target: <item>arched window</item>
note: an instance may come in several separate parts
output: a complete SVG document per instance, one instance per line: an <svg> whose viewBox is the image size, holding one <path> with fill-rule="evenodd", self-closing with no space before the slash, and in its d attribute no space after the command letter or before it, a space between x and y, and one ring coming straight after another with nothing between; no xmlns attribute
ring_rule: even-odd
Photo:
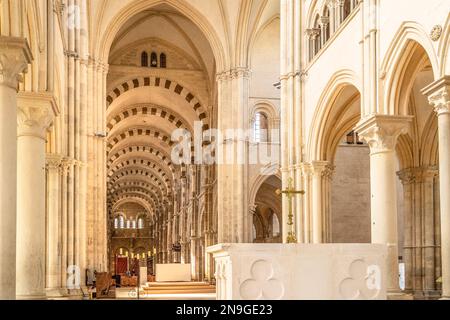
<svg viewBox="0 0 450 320"><path fill-rule="evenodd" d="M158 58L156 53L152 51L151 56L150 66L155 68L156 67L158 66Z"/></svg>
<svg viewBox="0 0 450 320"><path fill-rule="evenodd" d="M138 229L144 229L144 220L141 216L138 220Z"/></svg>
<svg viewBox="0 0 450 320"><path fill-rule="evenodd" d="M328 6L326 6L324 12L323 18L324 20L323 27L325 28L324 31L324 43L328 41L330 37L331 32L330 31L330 10Z"/></svg>
<svg viewBox="0 0 450 320"><path fill-rule="evenodd" d="M252 238L254 242L256 239L257 233L255 224L252 224Z"/></svg>
<svg viewBox="0 0 450 320"><path fill-rule="evenodd" d="M280 234L280 225L278 217L276 213L273 213L272 216L272 236L275 237L279 236Z"/></svg>
<svg viewBox="0 0 450 320"><path fill-rule="evenodd" d="M253 128L254 134L254 138L255 142L267 142L268 140L268 119L267 117L264 113L258 112L255 115L254 125Z"/></svg>
<svg viewBox="0 0 450 320"><path fill-rule="evenodd" d="M315 53L317 54L320 50L322 47L322 26L320 22L320 17L321 16L317 15L315 20L314 27L316 33L315 34Z"/></svg>
<svg viewBox="0 0 450 320"><path fill-rule="evenodd" d="M167 62L166 55L165 53L161 53L160 56L160 67L162 68L166 68L167 66Z"/></svg>
<svg viewBox="0 0 450 320"><path fill-rule="evenodd" d="M132 221L128 220L126 222L126 229L130 229L131 227L131 222Z"/></svg>
<svg viewBox="0 0 450 320"><path fill-rule="evenodd" d="M144 67L148 67L148 56L147 52L143 51L141 55L141 66Z"/></svg>
<svg viewBox="0 0 450 320"><path fill-rule="evenodd" d="M118 229L119 227L119 221L118 217L115 217L114 220L114 229Z"/></svg>
<svg viewBox="0 0 450 320"><path fill-rule="evenodd" d="M351 5L352 7L351 2L351 0L346 0L344 1L343 16L343 20L345 20L350 14L352 10Z"/></svg>
<svg viewBox="0 0 450 320"><path fill-rule="evenodd" d="M119 227L120 229L124 229L125 227L125 221L123 216L119 216L118 218L119 220Z"/></svg>

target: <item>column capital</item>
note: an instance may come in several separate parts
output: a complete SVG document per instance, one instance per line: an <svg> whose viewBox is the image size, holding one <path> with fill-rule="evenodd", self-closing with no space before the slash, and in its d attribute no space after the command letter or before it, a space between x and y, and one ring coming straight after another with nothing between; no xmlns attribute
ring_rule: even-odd
<svg viewBox="0 0 450 320"><path fill-rule="evenodd" d="M311 29L307 29L306 32L307 37L311 40L315 40L320 34L320 29L318 28L309 28Z"/></svg>
<svg viewBox="0 0 450 320"><path fill-rule="evenodd" d="M18 84L21 80L21 73L27 72L28 65L33 59L32 54L27 41L25 38L12 37L0 36L0 52L2 53L0 56L0 85L4 85L18 91Z"/></svg>
<svg viewBox="0 0 450 320"><path fill-rule="evenodd" d="M63 157L62 155L56 154L46 154L46 168L49 169L60 170L61 168Z"/></svg>
<svg viewBox="0 0 450 320"><path fill-rule="evenodd" d="M445 114L450 114L450 76L444 76L444 77L432 83L428 86L422 89L422 93L428 97L429 103L433 106L435 111L438 115Z"/></svg>
<svg viewBox="0 0 450 320"><path fill-rule="evenodd" d="M320 24L324 26L328 25L330 21L330 18L327 16L321 16L320 19Z"/></svg>
<svg viewBox="0 0 450 320"><path fill-rule="evenodd" d="M404 169L398 172L397 171L397 175L401 181L403 185L406 185L414 183L420 183L424 182L431 181L439 175L439 171L437 167L429 166L431 167L420 167L410 168Z"/></svg>
<svg viewBox="0 0 450 320"><path fill-rule="evenodd" d="M335 167L336 166L329 165L331 164L327 161L313 161L311 164L310 168L312 172L313 175L318 175L324 177L330 177L334 171Z"/></svg>
<svg viewBox="0 0 450 320"><path fill-rule="evenodd" d="M217 73L216 76L217 81L224 81L241 78L249 79L250 77L251 72L249 68L243 67L237 67L221 72Z"/></svg>
<svg viewBox="0 0 450 320"><path fill-rule="evenodd" d="M61 169L63 174L67 174L70 167L74 165L74 159L72 159L67 157L63 157L61 161Z"/></svg>
<svg viewBox="0 0 450 320"><path fill-rule="evenodd" d="M413 118L412 116L400 116L382 115L374 114L362 119L358 124L355 130L364 141L369 145L372 155L374 154L394 151L397 139L401 134L406 134L408 131Z"/></svg>
<svg viewBox="0 0 450 320"><path fill-rule="evenodd" d="M51 125L55 117L59 113L53 96L51 93L43 92L20 92L17 97L18 113L18 136L34 136L42 139L46 139L46 131Z"/></svg>

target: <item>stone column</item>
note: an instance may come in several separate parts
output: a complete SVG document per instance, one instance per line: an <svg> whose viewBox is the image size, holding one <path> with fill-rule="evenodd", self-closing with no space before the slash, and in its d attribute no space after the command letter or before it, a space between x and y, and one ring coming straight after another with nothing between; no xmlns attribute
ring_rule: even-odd
<svg viewBox="0 0 450 320"><path fill-rule="evenodd" d="M433 167L407 168L397 173L403 184L404 192L404 239L403 254L406 270L406 282L405 291L419 298L436 296L438 291L436 280L439 276L439 270L440 258L437 253L439 249L439 230L437 227L439 223L436 218L436 203L435 205L436 191L435 182L439 171Z"/></svg>
<svg viewBox="0 0 450 320"><path fill-rule="evenodd" d="M409 294L413 292L414 288L414 280L415 276L414 271L414 264L415 248L413 244L414 240L414 184L415 180L414 175L411 169L406 169L397 173L400 180L403 186L404 218L404 233L403 256L403 260L405 264L405 292Z"/></svg>
<svg viewBox="0 0 450 320"><path fill-rule="evenodd" d="M61 280L60 274L61 270L61 241L60 236L62 231L60 228L61 211L60 213L61 203L60 199L61 181L61 172L62 156L54 154L47 154L47 217L46 221L47 227L46 237L47 235L46 252L46 286L47 296L60 296Z"/></svg>
<svg viewBox="0 0 450 320"><path fill-rule="evenodd" d="M423 94L428 96L430 104L433 106L438 117L439 145L439 170L440 192L441 235L442 280L442 297L450 300L450 196L449 198L450 190L450 75L445 77L431 84L423 90Z"/></svg>
<svg viewBox="0 0 450 320"><path fill-rule="evenodd" d="M0 233L1 237L0 248L0 299L15 299L16 295L16 198L17 190L16 186L17 182L17 91L21 73L26 72L28 63L32 61L32 55L26 40L22 38L8 37L0 36L0 140L0 183Z"/></svg>
<svg viewBox="0 0 450 320"><path fill-rule="evenodd" d="M337 8L336 12L337 16L336 15L337 24L337 28L344 20L344 8L345 0L337 0L336 8Z"/></svg>
<svg viewBox="0 0 450 320"><path fill-rule="evenodd" d="M250 240L252 221L248 213L248 137L236 133L236 129L242 132L248 129L249 123L248 104L249 98L250 70L243 67L238 67L217 74L218 86L218 129L223 135L218 143L216 154L221 163L218 165L217 176L218 204L218 241L222 243L230 242L237 243L244 243Z"/></svg>
<svg viewBox="0 0 450 320"><path fill-rule="evenodd" d="M412 120L411 117L405 116L372 115L367 118L361 120L356 129L362 139L368 143L371 153L370 157L371 207L371 216L372 224L371 229L372 243L379 244L385 244L388 246L387 269L388 278L387 281L388 291L395 293L399 291L398 264L398 246L397 223L396 175L395 152L395 147L397 139L400 135L407 132L409 125Z"/></svg>
<svg viewBox="0 0 450 320"><path fill-rule="evenodd" d="M321 39L321 46L323 47L327 41L327 35L329 35L330 34L329 29L330 20L329 17L323 16L320 19L321 28L320 29L321 35L320 33Z"/></svg>
<svg viewBox="0 0 450 320"><path fill-rule="evenodd" d="M319 39L321 31L321 29L315 28L311 29L307 29L306 34L309 40L309 60L311 61L319 51L321 47L321 45Z"/></svg>
<svg viewBox="0 0 450 320"><path fill-rule="evenodd" d="M18 298L41 298L45 296L45 267L46 245L46 193L45 171L46 163L45 154L46 132L57 113L56 105L51 94L41 93L24 93L19 93L18 102L18 151L17 174L17 188L20 192L17 198L17 248L16 269L17 275L16 286L16 293Z"/></svg>
<svg viewBox="0 0 450 320"><path fill-rule="evenodd" d="M312 180L312 241L317 244L326 242L328 238L328 223L329 213L327 210L329 206L329 178L333 170L327 161L314 161L311 166Z"/></svg>

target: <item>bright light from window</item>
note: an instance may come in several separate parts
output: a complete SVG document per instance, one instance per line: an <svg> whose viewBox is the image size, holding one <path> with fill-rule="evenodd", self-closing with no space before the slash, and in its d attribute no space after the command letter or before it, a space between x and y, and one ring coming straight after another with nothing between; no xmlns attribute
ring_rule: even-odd
<svg viewBox="0 0 450 320"><path fill-rule="evenodd" d="M253 126L254 136L254 141L257 142L267 142L268 140L267 134L268 132L268 120L266 115L260 112L255 113L255 118Z"/></svg>

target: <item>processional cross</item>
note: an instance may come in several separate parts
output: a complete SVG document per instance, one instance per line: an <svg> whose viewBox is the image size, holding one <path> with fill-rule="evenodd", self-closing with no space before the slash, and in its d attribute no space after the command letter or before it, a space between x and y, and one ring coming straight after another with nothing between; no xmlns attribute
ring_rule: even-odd
<svg viewBox="0 0 450 320"><path fill-rule="evenodd" d="M278 189L274 192L278 195L280 195L285 194L288 198L288 221L287 223L290 228L290 230L288 233L287 239L287 243L297 243L297 241L295 233L293 226L294 224L293 220L292 203L293 197L297 194L305 195L305 191L301 190L302 191L296 191L293 185L293 179L289 177L288 182L288 187L286 190L282 190Z"/></svg>

